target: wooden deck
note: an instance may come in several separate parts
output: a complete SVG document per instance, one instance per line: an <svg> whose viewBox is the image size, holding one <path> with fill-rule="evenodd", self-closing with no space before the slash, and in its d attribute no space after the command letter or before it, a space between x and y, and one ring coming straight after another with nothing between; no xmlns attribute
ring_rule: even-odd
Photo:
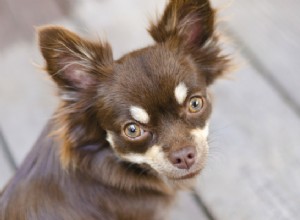
<svg viewBox="0 0 300 220"><path fill-rule="evenodd" d="M219 81L212 89L215 95L215 107L211 124L211 151L208 166L200 177L194 193L182 193L172 213L171 220L295 220L300 219L300 73L300 1L294 0L238 0L234 1L214 0L214 5L220 9L221 28L235 43L240 54L238 60L244 65L228 80ZM61 24L78 32L92 36L106 36L113 46L115 58L130 50L149 44L151 40L146 31L148 17L154 17L156 9L161 12L166 0L141 1L137 0L88 0L64 1L54 0L50 1L26 0L0 0L0 114L0 189L8 181L35 141L43 127L57 105L54 86L43 73L39 72L33 63L43 64L35 40L33 26L44 24Z"/></svg>

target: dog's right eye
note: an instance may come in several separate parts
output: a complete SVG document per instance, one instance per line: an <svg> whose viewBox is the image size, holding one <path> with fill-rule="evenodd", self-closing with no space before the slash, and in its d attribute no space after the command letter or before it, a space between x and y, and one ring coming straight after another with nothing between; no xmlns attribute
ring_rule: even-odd
<svg viewBox="0 0 300 220"><path fill-rule="evenodd" d="M136 124L133 123L126 125L124 131L124 132L126 136L133 139L141 136L142 134L142 129Z"/></svg>

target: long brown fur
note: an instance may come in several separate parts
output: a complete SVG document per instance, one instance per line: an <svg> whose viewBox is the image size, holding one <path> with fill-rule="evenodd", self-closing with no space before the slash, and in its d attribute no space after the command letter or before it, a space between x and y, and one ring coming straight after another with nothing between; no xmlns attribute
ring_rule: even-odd
<svg viewBox="0 0 300 220"><path fill-rule="evenodd" d="M149 32L156 42L154 45L130 53L114 62L110 44L103 42L95 42L84 39L62 27L48 26L38 29L40 50L46 62L45 69L58 86L58 92L61 102L59 107L20 168L1 194L0 201L0 220L101 220L164 220L178 190L190 185L192 178L203 169L208 150L204 149L205 140L199 144L202 153L196 152L195 172L177 167L174 161L172 171L166 171L171 161L169 156L186 149L194 149L196 142L190 131L205 129L212 107L206 90L217 78L225 73L229 65L228 57L222 55L218 38L215 33L215 13L207 0L170 0L161 19L150 25ZM129 108L134 105L141 106L147 110L151 119L148 125L136 122L145 130L143 138L133 140L124 135L124 123L131 119ZM179 105L174 96L174 88L181 82L186 82L188 98L194 94L203 97L203 110L196 114L187 113L186 107ZM164 157L164 161L154 169L151 164L134 162L128 159L133 155L154 157L153 145ZM190 104L186 100L183 105Z"/></svg>

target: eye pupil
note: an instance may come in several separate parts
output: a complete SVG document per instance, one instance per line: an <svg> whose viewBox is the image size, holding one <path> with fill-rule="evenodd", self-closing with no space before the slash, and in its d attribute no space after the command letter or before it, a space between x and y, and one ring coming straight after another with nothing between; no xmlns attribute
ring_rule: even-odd
<svg viewBox="0 0 300 220"><path fill-rule="evenodd" d="M195 108L199 106L199 101L198 100L194 100L192 103L192 106Z"/></svg>
<svg viewBox="0 0 300 220"><path fill-rule="evenodd" d="M136 131L136 129L135 125L130 125L128 129L130 133L135 133Z"/></svg>

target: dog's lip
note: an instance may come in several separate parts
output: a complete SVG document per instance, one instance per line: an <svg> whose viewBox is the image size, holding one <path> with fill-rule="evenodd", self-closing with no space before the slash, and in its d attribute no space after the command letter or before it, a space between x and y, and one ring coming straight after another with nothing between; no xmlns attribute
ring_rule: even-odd
<svg viewBox="0 0 300 220"><path fill-rule="evenodd" d="M184 175L180 177L171 177L170 179L176 180L180 180L189 179L194 177L200 173L201 172L201 168L200 170L198 170L194 172L190 173L186 175Z"/></svg>

